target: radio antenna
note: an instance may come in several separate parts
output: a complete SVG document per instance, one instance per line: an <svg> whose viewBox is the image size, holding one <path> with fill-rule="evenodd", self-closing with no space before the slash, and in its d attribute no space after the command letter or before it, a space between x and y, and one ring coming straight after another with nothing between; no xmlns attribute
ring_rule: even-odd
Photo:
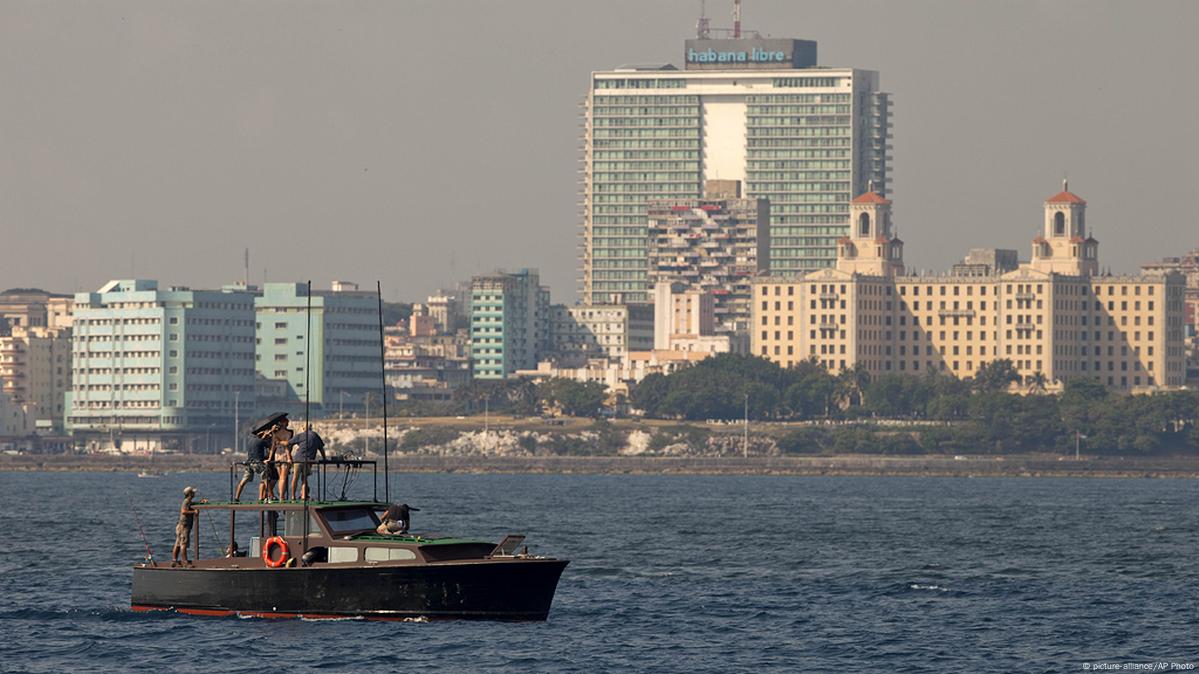
<svg viewBox="0 0 1199 674"><path fill-rule="evenodd" d="M708 39L710 36L710 22L706 14L706 0L700 0L701 11L696 26L696 34L698 39Z"/></svg>
<svg viewBox="0 0 1199 674"><path fill-rule="evenodd" d="M733 39L741 39L741 0L734 0L733 7Z"/></svg>

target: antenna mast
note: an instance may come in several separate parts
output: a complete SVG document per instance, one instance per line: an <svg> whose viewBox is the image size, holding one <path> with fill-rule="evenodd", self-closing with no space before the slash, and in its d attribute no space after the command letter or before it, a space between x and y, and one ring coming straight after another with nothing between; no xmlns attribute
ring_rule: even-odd
<svg viewBox="0 0 1199 674"><path fill-rule="evenodd" d="M308 279L307 287L306 324L307 324L305 354L306 359L305 368L305 433L310 432L310 399L311 377L311 332L312 322L311 318L312 298L312 282ZM310 436L306 435L306 447L311 447L307 443L311 442Z"/></svg>
<svg viewBox="0 0 1199 674"><path fill-rule="evenodd" d="M710 22L706 15L706 0L700 0L701 10L700 16L697 21L696 28L696 34L699 39L710 39Z"/></svg>
<svg viewBox="0 0 1199 674"><path fill-rule="evenodd" d="M734 0L733 7L733 39L741 39L741 0Z"/></svg>
<svg viewBox="0 0 1199 674"><path fill-rule="evenodd" d="M383 316L383 305L381 293L381 281L377 281L378 313L378 319L380 342L380 370L382 389L383 444L384 469L385 481L385 501L390 503L389 488L388 443L387 389L386 384L384 331Z"/></svg>

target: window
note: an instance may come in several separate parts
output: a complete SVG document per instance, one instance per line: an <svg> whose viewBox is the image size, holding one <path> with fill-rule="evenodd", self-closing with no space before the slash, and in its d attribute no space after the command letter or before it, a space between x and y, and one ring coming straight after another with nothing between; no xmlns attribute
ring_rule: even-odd
<svg viewBox="0 0 1199 674"><path fill-rule="evenodd" d="M339 508L323 511L323 516L332 534L338 536L375 529L379 523L378 518L370 508Z"/></svg>
<svg viewBox="0 0 1199 674"><path fill-rule="evenodd" d="M415 560L416 558L415 552L409 549L395 548L367 547L365 554L365 561Z"/></svg>

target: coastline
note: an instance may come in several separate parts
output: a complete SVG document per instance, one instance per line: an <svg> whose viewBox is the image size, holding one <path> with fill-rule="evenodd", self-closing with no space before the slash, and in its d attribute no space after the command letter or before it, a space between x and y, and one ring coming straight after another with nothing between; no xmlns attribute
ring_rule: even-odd
<svg viewBox="0 0 1199 674"><path fill-rule="evenodd" d="M1080 459L1050 454L990 456L894 456L860 455L712 457L648 456L508 456L400 454L389 457L391 472L628 475L764 475L793 476L992 477L1193 478L1199 478L1199 457L1179 456L1147 457L1084 457ZM203 471L228 472L229 457L209 455L158 455L153 463L145 456L75 455L22 455L0 457L0 472L138 472L149 469L170 473Z"/></svg>

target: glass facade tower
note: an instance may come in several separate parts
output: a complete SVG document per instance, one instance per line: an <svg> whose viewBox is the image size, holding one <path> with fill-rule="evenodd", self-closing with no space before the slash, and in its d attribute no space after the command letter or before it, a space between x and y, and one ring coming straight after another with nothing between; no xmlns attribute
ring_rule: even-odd
<svg viewBox="0 0 1199 674"><path fill-rule="evenodd" d="M584 109L583 177L583 238L581 296L583 303L647 302L650 294L647 282L647 206L650 201L701 198L706 179L742 181L745 198L768 198L771 212L770 272L775 275L791 275L829 266L835 261L837 239L847 233L850 199L870 188L885 195L888 188L890 105L888 94L880 92L877 72L851 69L795 67L797 59L768 67L742 63L708 63L681 70L669 65L631 66L593 74ZM748 40L732 41L689 41L688 60L707 42L753 54L765 53Z"/></svg>

